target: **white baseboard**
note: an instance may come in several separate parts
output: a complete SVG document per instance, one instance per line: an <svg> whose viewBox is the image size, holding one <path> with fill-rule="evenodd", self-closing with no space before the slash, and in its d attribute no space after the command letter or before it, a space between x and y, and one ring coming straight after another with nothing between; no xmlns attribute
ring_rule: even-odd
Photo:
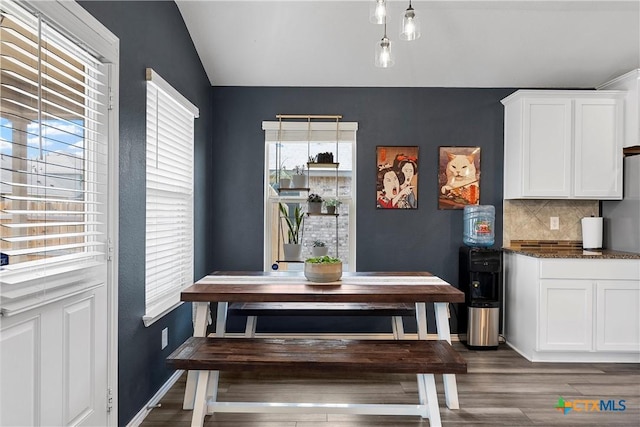
<svg viewBox="0 0 640 427"><path fill-rule="evenodd" d="M177 370L161 387L151 399L147 403L133 418L125 427L137 427L143 422L145 418L177 381L181 376L185 372L182 370Z"/></svg>
<svg viewBox="0 0 640 427"><path fill-rule="evenodd" d="M255 338L306 338L329 339L393 339L393 333L256 333ZM240 332L235 333L225 333L225 337L236 338L244 337L244 333ZM417 333L405 333L405 339L410 340L417 340L418 338ZM438 340L437 334L427 334L427 340ZM461 341L460 340L457 334L451 334L451 340L454 341ZM215 336L213 333L208 336Z"/></svg>

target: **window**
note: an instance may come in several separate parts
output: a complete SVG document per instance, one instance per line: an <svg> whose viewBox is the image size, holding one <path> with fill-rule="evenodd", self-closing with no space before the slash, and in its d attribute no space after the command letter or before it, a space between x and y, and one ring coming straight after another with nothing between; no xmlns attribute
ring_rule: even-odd
<svg viewBox="0 0 640 427"><path fill-rule="evenodd" d="M151 69L147 69L146 192L146 268L145 283L146 307L144 319L146 327L180 304L180 291L193 283L193 173L194 141L194 118L198 117L198 109L181 95Z"/></svg>
<svg viewBox="0 0 640 427"><path fill-rule="evenodd" d="M343 262L344 270L355 271L356 187L356 135L358 124L354 122L339 122L324 118L317 119L313 116L300 116L302 119L262 122L265 133L265 182L264 207L265 211L264 270L302 270L303 263L281 262L286 259L283 250L287 230L285 221L280 221L279 204L283 202L289 215L293 215L297 206L307 212L307 196L312 193L318 194L325 199L334 198L339 200L338 216L305 215L300 240L302 247L300 261L312 256L313 241L322 240L329 248L329 255L339 257ZM304 168L308 190L281 191L279 181L283 178L293 178L296 166ZM307 163L313 158L324 164L317 154L332 152L334 165L315 164L310 170ZM291 188L298 188L291 182Z"/></svg>
<svg viewBox="0 0 640 427"><path fill-rule="evenodd" d="M11 1L3 1L0 34L1 45L0 104L0 250L2 254L0 292L2 314L11 315L104 283L103 273L106 260L106 229L108 170L108 96L108 67L83 46L58 31L44 18Z"/></svg>

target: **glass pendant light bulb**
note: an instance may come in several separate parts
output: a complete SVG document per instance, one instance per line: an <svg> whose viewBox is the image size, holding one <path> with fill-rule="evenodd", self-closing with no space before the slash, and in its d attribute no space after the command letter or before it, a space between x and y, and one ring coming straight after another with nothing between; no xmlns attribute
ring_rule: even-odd
<svg viewBox="0 0 640 427"><path fill-rule="evenodd" d="M385 36L376 44L375 63L376 66L382 68L388 68L394 65L394 58L392 54L391 41L387 38L385 33Z"/></svg>
<svg viewBox="0 0 640 427"><path fill-rule="evenodd" d="M411 4L411 0L409 6L403 15L402 20L402 24L401 28L400 39L409 41L418 39L421 35L420 30L420 23Z"/></svg>
<svg viewBox="0 0 640 427"><path fill-rule="evenodd" d="M386 0L374 0L370 5L370 22L376 24L384 24L387 13L387 7Z"/></svg>

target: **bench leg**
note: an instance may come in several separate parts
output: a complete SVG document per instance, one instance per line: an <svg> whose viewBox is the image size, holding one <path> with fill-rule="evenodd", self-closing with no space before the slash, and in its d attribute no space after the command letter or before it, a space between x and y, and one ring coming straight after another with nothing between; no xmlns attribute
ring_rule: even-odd
<svg viewBox="0 0 640 427"><path fill-rule="evenodd" d="M401 340L405 338L404 332L403 321L402 316L392 316L392 329L394 337L394 339L399 340Z"/></svg>
<svg viewBox="0 0 640 427"><path fill-rule="evenodd" d="M194 427L199 427L203 426L205 416L207 409L207 397L206 399L208 385L209 371L197 371L197 383L191 426Z"/></svg>
<svg viewBox="0 0 640 427"><path fill-rule="evenodd" d="M217 400L218 387L219 383L220 373L219 371L209 371L208 380L208 384L206 397L206 401L216 402ZM211 415L213 412L208 410L208 404L205 408L207 415Z"/></svg>
<svg viewBox="0 0 640 427"><path fill-rule="evenodd" d="M427 402L425 384L422 374L417 374L418 396L420 405L425 405L426 408ZM425 417L423 414L423 418Z"/></svg>
<svg viewBox="0 0 640 427"><path fill-rule="evenodd" d="M445 340L451 345L451 341L448 314L448 303L434 303L438 336L440 340ZM444 374L443 377L445 395L447 407L450 409L459 409L459 404L456 378L455 374Z"/></svg>
<svg viewBox="0 0 640 427"><path fill-rule="evenodd" d="M257 316L247 316L245 331L245 337L247 338L251 338L255 337L256 328L257 322Z"/></svg>
<svg viewBox="0 0 640 427"><path fill-rule="evenodd" d="M435 382L435 378L433 374L422 374L422 376L426 390L427 394L427 403L429 415L429 425L432 427L439 427L442 425L439 410L438 399Z"/></svg>
<svg viewBox="0 0 640 427"><path fill-rule="evenodd" d="M227 302L218 302L216 322L216 328L215 337L224 337L226 329L227 312L228 304ZM219 371L210 371L209 376L207 394L207 400L217 401L217 396L219 377Z"/></svg>
<svg viewBox="0 0 640 427"><path fill-rule="evenodd" d="M207 322L209 311L209 302L196 302L196 316L194 324L194 331L193 336L198 337L204 337L206 334ZM185 390L185 394L183 402L183 409L188 410L193 409L197 378L197 371L189 371L187 375L187 381Z"/></svg>

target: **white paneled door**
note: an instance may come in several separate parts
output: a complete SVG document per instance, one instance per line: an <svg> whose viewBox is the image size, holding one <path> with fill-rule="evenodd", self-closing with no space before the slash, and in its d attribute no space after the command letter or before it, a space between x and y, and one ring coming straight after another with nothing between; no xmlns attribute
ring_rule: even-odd
<svg viewBox="0 0 640 427"><path fill-rule="evenodd" d="M115 394L116 274L114 247L117 240L117 137L117 83L118 65L117 40L75 2L37 2L2 0L0 28L1 55L0 94L0 250L2 257L0 274L0 426L115 426L116 419L111 404Z"/></svg>
<svg viewBox="0 0 640 427"><path fill-rule="evenodd" d="M0 426L60 426L64 425L93 426L108 426L107 418L108 402L107 360L108 350L106 286L104 282L95 288L17 315L3 318L0 339L0 373L2 377L0 384Z"/></svg>

